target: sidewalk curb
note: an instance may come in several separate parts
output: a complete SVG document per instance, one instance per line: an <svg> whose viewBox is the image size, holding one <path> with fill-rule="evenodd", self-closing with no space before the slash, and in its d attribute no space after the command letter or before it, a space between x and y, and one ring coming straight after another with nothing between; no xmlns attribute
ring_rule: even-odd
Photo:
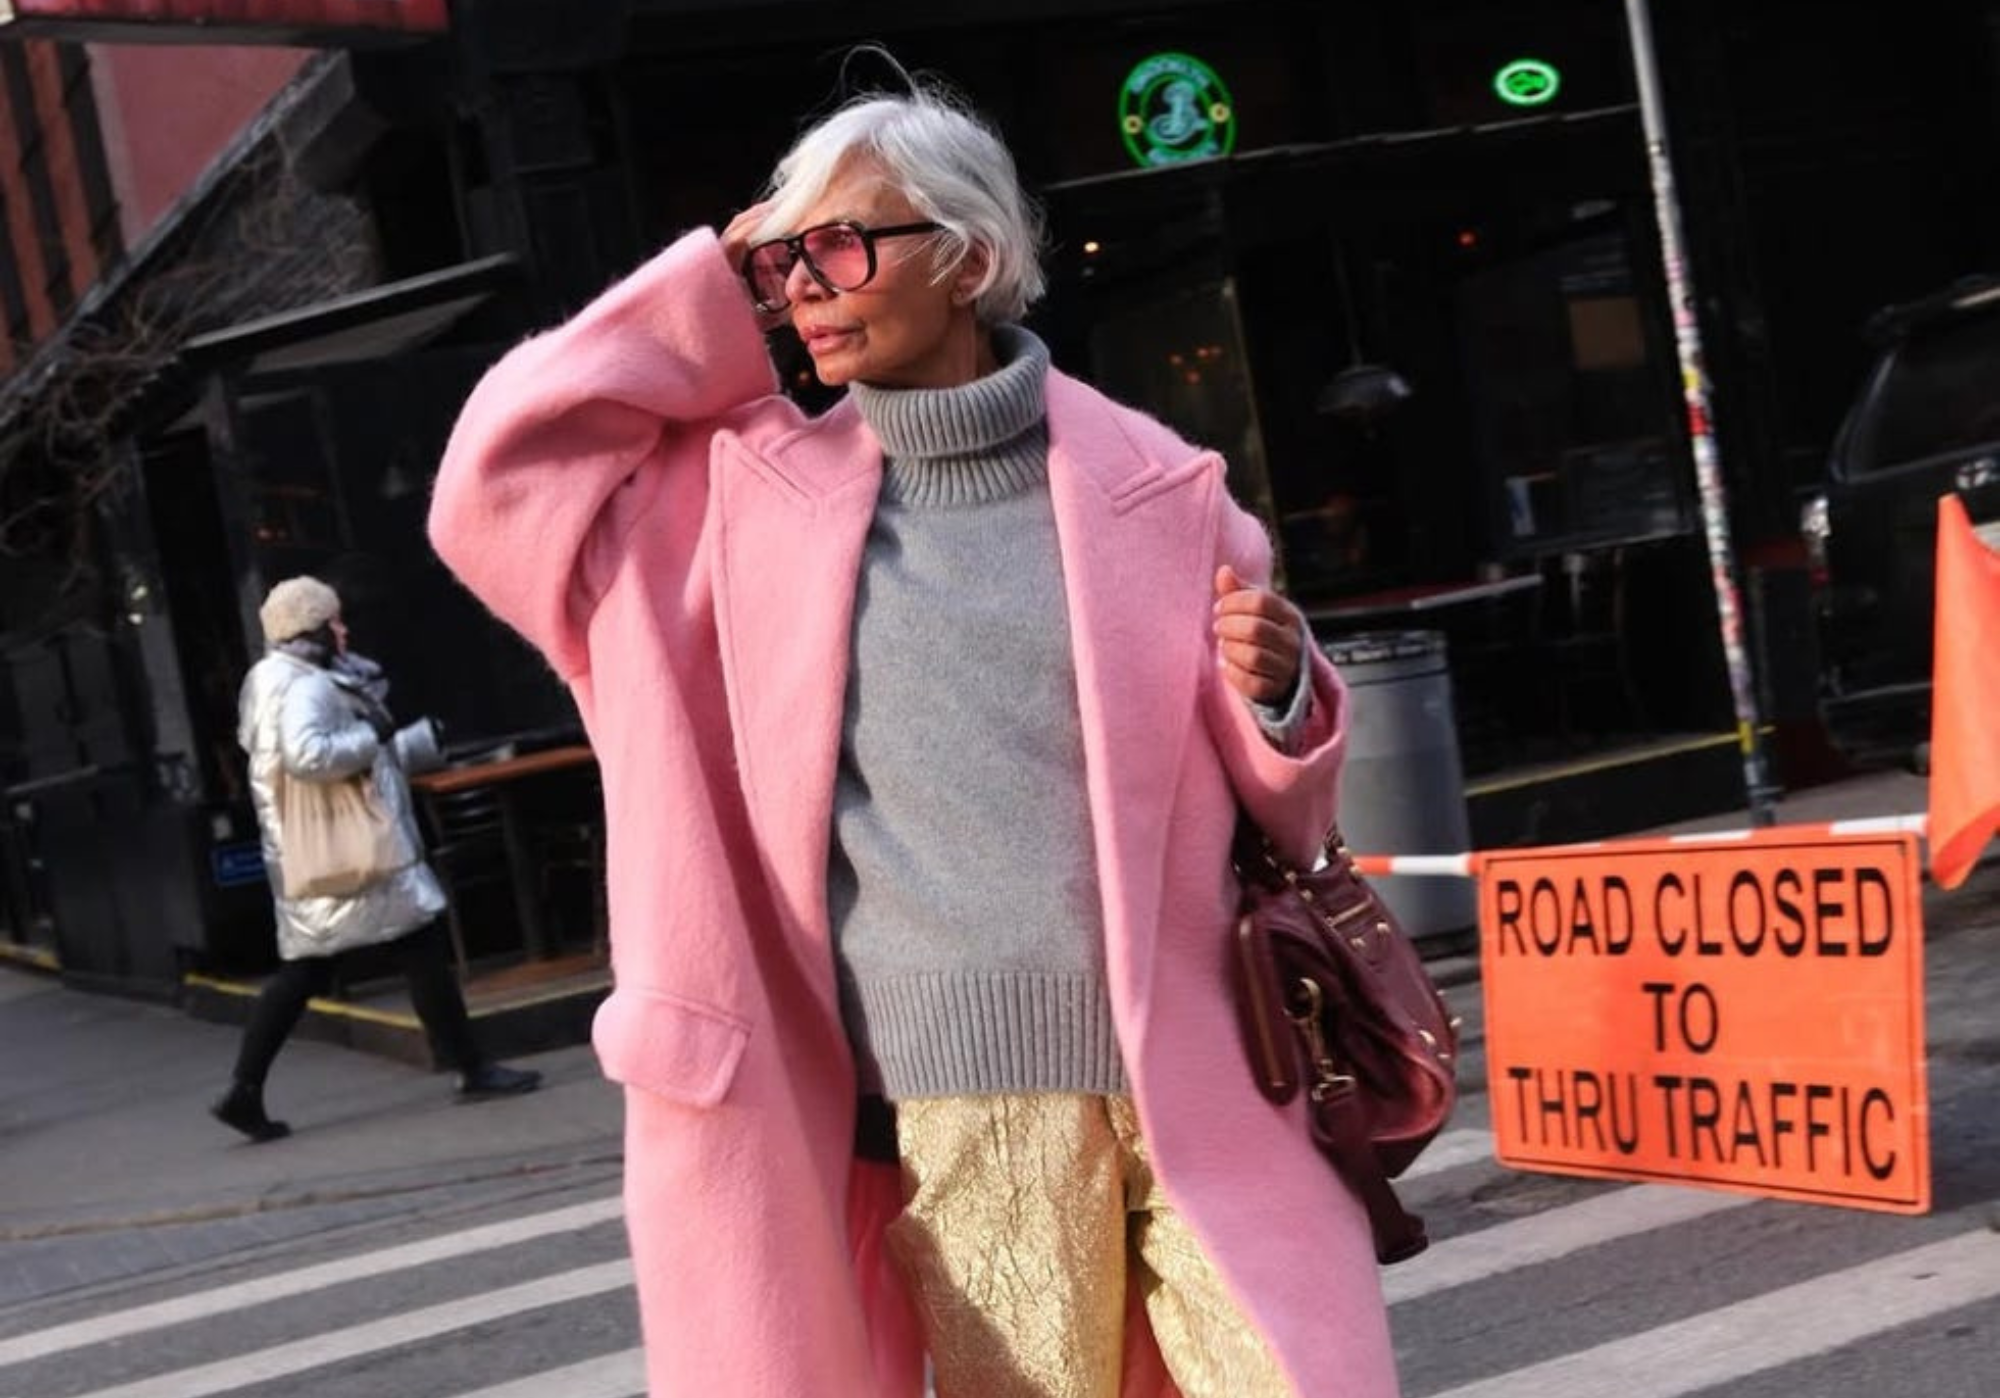
<svg viewBox="0 0 2000 1398"><path fill-rule="evenodd" d="M610 991L609 972L583 986L572 985L544 993L521 993L485 1000L469 996L468 1008L481 1050L495 1058L514 1058L588 1043L595 1010ZM432 1071L440 1067L419 1019L399 1001L394 1008L379 1008L351 1001L314 997L295 1031L299 1036L379 1055ZM181 1006L191 1017L211 1023L243 1025L260 987L254 982L190 972L183 976Z"/></svg>

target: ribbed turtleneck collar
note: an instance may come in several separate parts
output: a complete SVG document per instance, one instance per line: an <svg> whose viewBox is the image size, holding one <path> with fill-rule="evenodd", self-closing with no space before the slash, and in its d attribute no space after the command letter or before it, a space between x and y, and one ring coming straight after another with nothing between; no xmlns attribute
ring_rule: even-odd
<svg viewBox="0 0 2000 1398"><path fill-rule="evenodd" d="M1047 437L1044 387L1049 364L1048 350L1036 336L1014 325L993 330L993 346L1001 367L967 384L942 389L886 389L857 383L849 390L855 405L882 444L885 456L884 499L914 506L944 506L982 503L1020 494L1047 480Z"/></svg>

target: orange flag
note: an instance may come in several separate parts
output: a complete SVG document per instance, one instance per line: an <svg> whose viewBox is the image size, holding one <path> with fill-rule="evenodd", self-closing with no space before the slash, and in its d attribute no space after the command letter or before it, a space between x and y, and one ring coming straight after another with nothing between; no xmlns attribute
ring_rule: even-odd
<svg viewBox="0 0 2000 1398"><path fill-rule="evenodd" d="M1954 888L1965 880L2000 823L2000 556L1974 533L1961 498L1951 494L1940 498L1936 558L1935 635L1928 827L1931 874L1940 887Z"/></svg>

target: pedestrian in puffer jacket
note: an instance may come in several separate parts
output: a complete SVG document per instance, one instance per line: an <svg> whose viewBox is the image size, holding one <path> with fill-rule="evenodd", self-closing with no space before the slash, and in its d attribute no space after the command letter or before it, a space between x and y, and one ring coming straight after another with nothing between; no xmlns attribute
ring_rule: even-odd
<svg viewBox="0 0 2000 1398"><path fill-rule="evenodd" d="M245 1030L230 1089L210 1107L214 1117L259 1143L286 1136L289 1126L266 1115L262 1092L269 1069L311 998L330 989L336 955L353 948L392 944L415 1008L439 1058L459 1072L458 1094L467 1100L525 1093L539 1085L540 1074L491 1063L477 1044L438 919L446 905L444 892L424 858L407 773L438 764L435 729L427 720L398 729L386 705L388 683L379 665L348 650L339 597L327 583L297 576L275 585L259 612L269 650L247 673L239 699L239 742L246 752L265 865L272 877L280 968L258 995ZM365 772L372 799L390 815L400 855L397 868L348 895L286 898L280 877L286 839L277 792L278 780L342 782Z"/></svg>

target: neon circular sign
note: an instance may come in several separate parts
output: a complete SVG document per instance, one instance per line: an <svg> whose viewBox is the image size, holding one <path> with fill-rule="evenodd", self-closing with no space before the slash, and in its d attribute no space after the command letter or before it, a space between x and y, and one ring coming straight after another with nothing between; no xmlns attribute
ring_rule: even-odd
<svg viewBox="0 0 2000 1398"><path fill-rule="evenodd" d="M1493 88L1500 100L1514 106L1537 106L1546 104L1557 95L1561 84L1560 72L1551 64L1534 58L1521 58L1506 64L1494 75Z"/></svg>
<svg viewBox="0 0 2000 1398"><path fill-rule="evenodd" d="M1214 70L1197 58L1181 53L1160 53L1144 59L1130 71L1121 87L1119 105L1120 132L1129 153L1140 166L1154 167L1227 155L1234 149L1237 125L1230 93Z"/></svg>

